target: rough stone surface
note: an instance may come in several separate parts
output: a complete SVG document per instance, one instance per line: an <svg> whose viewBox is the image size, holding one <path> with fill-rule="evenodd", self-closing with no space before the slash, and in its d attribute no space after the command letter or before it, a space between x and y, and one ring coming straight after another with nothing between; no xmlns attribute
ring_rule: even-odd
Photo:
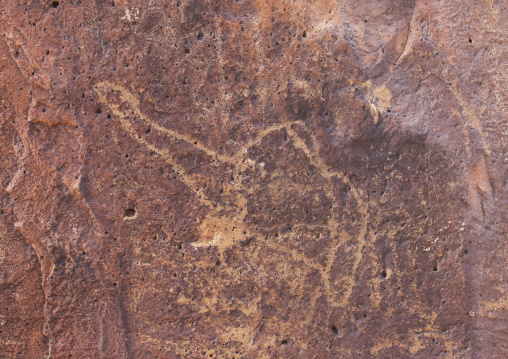
<svg viewBox="0 0 508 359"><path fill-rule="evenodd" d="M508 95L508 3L503 0L345 0L331 1L179 0L0 0L0 358L508 358Z"/></svg>

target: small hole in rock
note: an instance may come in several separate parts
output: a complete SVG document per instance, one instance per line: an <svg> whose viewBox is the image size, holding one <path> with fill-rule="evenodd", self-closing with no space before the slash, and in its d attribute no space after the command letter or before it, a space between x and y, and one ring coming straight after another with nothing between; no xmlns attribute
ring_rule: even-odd
<svg viewBox="0 0 508 359"><path fill-rule="evenodd" d="M287 339L283 339L281 342L282 345L287 345L288 344L288 340Z"/></svg>
<svg viewBox="0 0 508 359"><path fill-rule="evenodd" d="M204 34L202 32L198 32L197 37L197 38L200 42L204 37Z"/></svg>
<svg viewBox="0 0 508 359"><path fill-rule="evenodd" d="M386 271L382 271L382 273L381 273L383 278L387 278L387 272Z"/></svg>
<svg viewBox="0 0 508 359"><path fill-rule="evenodd" d="M125 217L129 217L130 218L134 217L136 213L135 209L131 208L129 208L125 210Z"/></svg>
<svg viewBox="0 0 508 359"><path fill-rule="evenodd" d="M306 38L307 36L307 35L306 31L303 31L302 37Z"/></svg>
<svg viewBox="0 0 508 359"><path fill-rule="evenodd" d="M189 48L185 48L184 51L185 54L189 54L190 53L190 49Z"/></svg>
<svg viewBox="0 0 508 359"><path fill-rule="evenodd" d="M52 3L52 7L55 8L57 8L59 6L59 2L57 1L53 1Z"/></svg>
<svg viewBox="0 0 508 359"><path fill-rule="evenodd" d="M336 326L332 326L331 329L334 334L334 335L338 335L339 332L337 327Z"/></svg>

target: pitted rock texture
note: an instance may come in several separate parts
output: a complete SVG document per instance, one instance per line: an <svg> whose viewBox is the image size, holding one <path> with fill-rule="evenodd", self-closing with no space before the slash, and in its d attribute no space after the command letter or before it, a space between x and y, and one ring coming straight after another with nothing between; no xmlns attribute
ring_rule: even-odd
<svg viewBox="0 0 508 359"><path fill-rule="evenodd" d="M501 0L460 1L420 0L258 1L150 0L2 0L0 10L0 206L0 358L508 358L508 196L508 4Z"/></svg>

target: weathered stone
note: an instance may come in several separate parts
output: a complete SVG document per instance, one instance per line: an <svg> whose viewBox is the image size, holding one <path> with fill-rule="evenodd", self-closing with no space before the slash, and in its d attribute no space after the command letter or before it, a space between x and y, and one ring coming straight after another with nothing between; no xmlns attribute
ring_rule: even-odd
<svg viewBox="0 0 508 359"><path fill-rule="evenodd" d="M420 0L266 1L17 0L1 2L0 17L0 183L0 358L506 358L508 354L508 248L506 241L508 226L508 98L508 7L500 0L458 1Z"/></svg>

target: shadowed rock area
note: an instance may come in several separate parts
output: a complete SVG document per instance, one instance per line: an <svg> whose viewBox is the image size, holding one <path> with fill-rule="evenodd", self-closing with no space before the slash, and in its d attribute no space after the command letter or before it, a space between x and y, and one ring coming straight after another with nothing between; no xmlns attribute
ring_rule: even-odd
<svg viewBox="0 0 508 359"><path fill-rule="evenodd" d="M508 3L502 0L340 0L336 1L192 0L0 0L0 358L500 358L508 358Z"/></svg>

